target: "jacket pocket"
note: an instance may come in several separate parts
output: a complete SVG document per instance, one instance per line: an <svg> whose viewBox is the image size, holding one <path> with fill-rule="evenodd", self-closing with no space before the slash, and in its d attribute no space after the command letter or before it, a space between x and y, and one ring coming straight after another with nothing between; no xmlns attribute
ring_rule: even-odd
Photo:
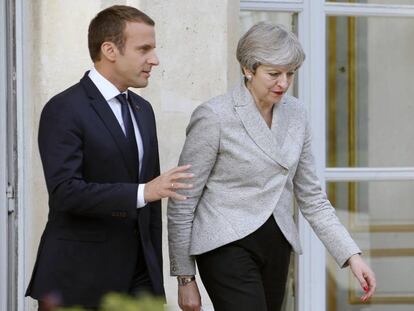
<svg viewBox="0 0 414 311"><path fill-rule="evenodd" d="M96 243L105 242L107 239L106 233L102 232L86 231L67 231L63 232L60 232L60 234L58 234L58 240L72 241L87 242L94 242Z"/></svg>

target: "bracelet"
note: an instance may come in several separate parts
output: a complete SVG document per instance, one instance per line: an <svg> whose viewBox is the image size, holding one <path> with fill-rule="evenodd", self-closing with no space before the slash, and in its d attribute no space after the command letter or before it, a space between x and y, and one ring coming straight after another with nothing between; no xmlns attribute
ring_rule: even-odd
<svg viewBox="0 0 414 311"><path fill-rule="evenodd" d="M185 286L190 283L194 281L195 281L195 276L188 277L178 276L177 279L178 285L181 286Z"/></svg>

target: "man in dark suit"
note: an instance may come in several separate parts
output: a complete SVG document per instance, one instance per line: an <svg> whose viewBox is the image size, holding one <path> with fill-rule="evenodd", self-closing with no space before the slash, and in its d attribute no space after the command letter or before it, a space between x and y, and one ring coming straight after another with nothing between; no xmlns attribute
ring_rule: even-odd
<svg viewBox="0 0 414 311"><path fill-rule="evenodd" d="M102 296L110 291L137 294L143 291L164 296L162 267L161 232L161 197L185 198L174 191L192 186L182 181L193 176L186 172L189 166L178 167L160 175L158 148L154 114L150 104L143 98L128 90L128 87L141 88L147 86L151 69L159 63L155 50L154 20L135 8L125 6L113 6L100 12L89 24L88 45L94 68L83 76L80 82L52 98L44 107L40 121L38 142L49 196L49 212L47 224L41 239L33 274L26 295L39 300L39 310L46 310L48 301L63 306L80 305L90 308L98 307Z"/></svg>

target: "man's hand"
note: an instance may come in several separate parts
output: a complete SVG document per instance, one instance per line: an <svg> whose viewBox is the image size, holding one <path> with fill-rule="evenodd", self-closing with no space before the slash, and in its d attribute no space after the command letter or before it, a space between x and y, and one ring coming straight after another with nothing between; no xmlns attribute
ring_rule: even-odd
<svg viewBox="0 0 414 311"><path fill-rule="evenodd" d="M196 281L192 281L186 285L180 286L178 286L178 303L181 310L186 311L200 311L201 309L201 299L200 295Z"/></svg>
<svg viewBox="0 0 414 311"><path fill-rule="evenodd" d="M178 182L184 179L188 179L193 178L194 174L185 172L192 166L190 165L184 165L172 169L162 174L151 181L145 184L144 191L144 198L145 202L151 202L159 200L166 197L173 198L179 200L185 200L186 197L175 192L176 190L183 189L190 189L194 185L180 182Z"/></svg>
<svg viewBox="0 0 414 311"><path fill-rule="evenodd" d="M373 272L363 260L359 254L355 254L348 259L348 261L351 270L356 278L359 282L365 293L361 298L361 301L364 302L366 301L374 294L376 286L376 281L375 276Z"/></svg>

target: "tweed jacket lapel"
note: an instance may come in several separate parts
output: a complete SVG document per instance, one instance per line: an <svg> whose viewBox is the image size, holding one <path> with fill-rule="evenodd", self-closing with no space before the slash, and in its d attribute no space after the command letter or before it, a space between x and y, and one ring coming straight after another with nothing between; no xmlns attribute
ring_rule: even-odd
<svg viewBox="0 0 414 311"><path fill-rule="evenodd" d="M281 150L284 145L285 140L288 134L289 122L290 120L288 110L283 97L280 102L274 106L273 111L271 130L273 136L276 140L279 151Z"/></svg>
<svg viewBox="0 0 414 311"><path fill-rule="evenodd" d="M288 169L288 165L282 159L281 152L287 131L289 121L287 114L281 105L283 104L281 102L273 108L272 126L270 130L256 106L250 93L242 82L239 86L234 89L232 94L234 103L234 108L248 134L256 144L264 153L281 166Z"/></svg>

